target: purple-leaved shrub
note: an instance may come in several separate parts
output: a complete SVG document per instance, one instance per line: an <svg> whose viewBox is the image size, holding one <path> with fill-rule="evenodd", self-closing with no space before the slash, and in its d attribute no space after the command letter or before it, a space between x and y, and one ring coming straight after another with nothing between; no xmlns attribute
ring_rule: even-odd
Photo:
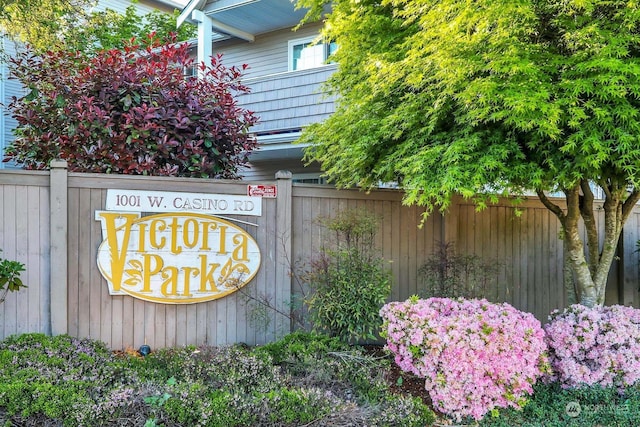
<svg viewBox="0 0 640 427"><path fill-rule="evenodd" d="M573 305L561 311L557 310L550 315L549 323L545 325L546 339L549 349L549 358L553 372L548 379L558 381L563 388L596 385L605 387L612 386L623 388L637 383L640 378L640 310L619 305L588 307L580 305Z"/></svg>
<svg viewBox="0 0 640 427"><path fill-rule="evenodd" d="M543 330L540 323L533 315L519 311L508 304L495 304L486 300L437 298L421 299L414 297L404 302L392 302L384 306L380 313L384 320L382 335L387 339L387 347L395 356L395 361L400 368L425 379L425 385L436 409L459 421L467 416L479 420L491 410L506 407L521 408L533 390L532 386L548 368Z"/></svg>

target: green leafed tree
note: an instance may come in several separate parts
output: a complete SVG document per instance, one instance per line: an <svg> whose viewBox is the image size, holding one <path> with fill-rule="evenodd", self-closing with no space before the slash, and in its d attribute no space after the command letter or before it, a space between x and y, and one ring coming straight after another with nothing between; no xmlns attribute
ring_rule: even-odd
<svg viewBox="0 0 640 427"><path fill-rule="evenodd" d="M196 27L188 23L177 28L175 23L180 12L176 9L173 14L156 10L141 16L138 12L136 6L132 4L121 14L109 8L91 13L87 18L86 25L70 28L65 39L66 49L84 51L89 53L116 48L121 50L130 39L145 40L149 34L154 34L159 42L169 42L173 40L185 41L195 37Z"/></svg>
<svg viewBox="0 0 640 427"><path fill-rule="evenodd" d="M301 139L314 145L306 152L307 161L317 160L337 186L373 187L380 182L397 181L406 191L406 203L425 206L426 212L447 208L455 194L474 199L482 206L502 193L517 194L532 189L561 222L568 262L575 274L579 301L588 306L603 304L607 277L623 225L640 196L640 6L637 1L599 0L334 0L324 28L324 36L340 45L334 59L340 66L328 85L340 97L336 112L329 119L306 130ZM591 182L605 190L603 231L599 234ZM299 0L298 5L321 11L324 0ZM549 191L562 191L566 197L566 206L547 197ZM585 239L579 232L579 223L585 224Z"/></svg>
<svg viewBox="0 0 640 427"><path fill-rule="evenodd" d="M115 48L123 48L128 41L133 38L141 40L154 31L158 40L165 41L173 40L172 33L176 34L176 40L183 41L195 37L195 26L188 24L176 29L176 21L179 11L175 10L172 15L158 10L143 15L139 14L135 5L137 0L133 0L123 15L109 8L99 11L92 11L92 7L97 4L97 0L0 0L0 31L14 39L30 45L32 50L39 52L45 52L49 50L77 50L90 53Z"/></svg>
<svg viewBox="0 0 640 427"><path fill-rule="evenodd" d="M71 28L80 26L83 19L87 17L86 11L94 4L95 0L0 0L0 30L5 34L13 38L30 44L40 50L45 50L59 45L66 32Z"/></svg>

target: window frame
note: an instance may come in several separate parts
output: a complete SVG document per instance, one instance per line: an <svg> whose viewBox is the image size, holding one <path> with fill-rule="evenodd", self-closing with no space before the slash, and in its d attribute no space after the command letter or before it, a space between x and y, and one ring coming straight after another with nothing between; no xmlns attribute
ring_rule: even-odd
<svg viewBox="0 0 640 427"><path fill-rule="evenodd" d="M311 69L321 67L327 65L327 61L331 53L330 50L330 43L325 41L321 39L317 36L311 36L307 37L294 39L288 41L288 71L297 71ZM322 63L307 68L295 69L294 66L294 49L297 45L308 44L322 45L323 53L323 58Z"/></svg>

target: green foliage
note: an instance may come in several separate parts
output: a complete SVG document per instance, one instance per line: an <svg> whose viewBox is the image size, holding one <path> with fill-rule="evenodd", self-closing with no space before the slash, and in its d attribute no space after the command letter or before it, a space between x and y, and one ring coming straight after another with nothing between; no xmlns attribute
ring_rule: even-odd
<svg viewBox="0 0 640 427"><path fill-rule="evenodd" d="M344 351L350 349L350 346L337 338L333 338L326 335L301 331L296 331L286 336L281 340L258 347L254 352L259 353L266 352L272 359L275 364L280 365L284 363L292 364L296 362L318 357L332 351Z"/></svg>
<svg viewBox="0 0 640 427"><path fill-rule="evenodd" d="M317 258L312 260L309 270L303 279L310 287L312 291L304 301L309 309L310 319L315 329L337 337L347 342L362 340L374 340L382 322L378 313L390 294L391 276L382 259L374 253L374 239L378 224L376 217L363 211L348 210L340 213L334 218L323 220L324 225L335 234L336 241L333 247L322 249Z"/></svg>
<svg viewBox="0 0 640 427"><path fill-rule="evenodd" d="M196 383L180 393L180 398L172 398L166 404L166 410L169 418L180 425L187 426L229 427L254 425L255 417L244 408L238 406L246 397L235 396L225 390L215 390L208 392Z"/></svg>
<svg viewBox="0 0 640 427"><path fill-rule="evenodd" d="M419 274L424 278L424 289L419 292L419 296L425 298L433 297L456 298L460 297L467 298L488 298L489 284L495 279L499 266L498 264L486 262L476 255L468 255L456 253L452 242L438 242L436 248L419 269Z"/></svg>
<svg viewBox="0 0 640 427"><path fill-rule="evenodd" d="M294 425L307 424L317 419L321 419L325 416L330 413L333 408L326 404L328 400L315 390L293 388L270 393L265 396L266 402L272 409L270 416L270 421L282 425L292 424Z"/></svg>
<svg viewBox="0 0 640 427"><path fill-rule="evenodd" d="M428 406L424 404L420 398L401 395L387 394L382 402L377 408L370 425L389 426L418 427L431 426L436 420L435 414Z"/></svg>
<svg viewBox="0 0 640 427"><path fill-rule="evenodd" d="M383 373L389 368L390 361L367 353L359 346L350 346L337 338L319 334L298 331L288 335L279 341L255 348L255 352L267 352L277 365L281 366L291 377L292 384L314 389L327 389L337 382L349 385L348 389L354 391L350 398L371 410L369 425L394 426L426 426L434 420L434 413L419 399L395 395L390 392ZM307 393L303 398L314 400L320 397ZM302 397L289 395L289 399L293 400ZM282 409L287 419L286 410Z"/></svg>
<svg viewBox="0 0 640 427"><path fill-rule="evenodd" d="M509 427L516 425L534 427L541 426L552 427L615 426L631 426L640 425L640 390L634 387L628 388L621 391L616 388L601 388L597 386L574 389L562 389L556 384L547 385L539 383L534 386L534 394L523 410L500 410L496 416L484 418L481 422L480 426Z"/></svg>
<svg viewBox="0 0 640 427"><path fill-rule="evenodd" d="M166 426L200 426L217 427L240 426L290 426L310 424L329 425L336 419L354 420L355 425L408 426L423 426L433 420L433 413L417 399L391 394L382 376L390 360L370 356L334 338L298 333L282 341L253 349L241 345L224 348L192 347L158 350L143 358L128 356L115 357L102 343L63 336L50 337L40 334L13 336L0 343L0 420L17 425L35 425ZM271 354L281 356L280 364L274 366Z"/></svg>
<svg viewBox="0 0 640 427"><path fill-rule="evenodd" d="M82 26L82 22L87 18L86 10L98 2L95 0L0 0L0 31L15 39L28 43L41 52L59 45L65 33L78 26Z"/></svg>
<svg viewBox="0 0 640 427"><path fill-rule="evenodd" d="M341 46L332 59L340 66L329 82L329 90L338 96L337 111L322 123L306 127L299 142L311 144L305 154L306 161L319 161L328 178L340 187L373 188L381 182L397 182L406 192L405 203L423 205L428 215L435 209L446 210L455 194L474 199L480 208L504 194L517 195L532 189L545 199L544 190L563 191L569 201L565 211L547 199L544 204L557 215L563 226L578 287L584 304L603 303L607 276L621 228L640 195L640 56L639 43L640 5L620 0L564 1L525 1L485 0L464 3L456 0L401 0L365 1L335 0L325 22L323 36ZM605 213L607 226L599 243L589 185L593 181L603 188L607 199ZM328 0L299 0L298 4L318 13ZM590 230L585 245L577 231L581 215ZM591 256L585 261L584 246L588 246Z"/></svg>
<svg viewBox="0 0 640 427"><path fill-rule="evenodd" d="M453 0L444 1L386 0L379 8L376 2L353 3L345 0L333 2L333 13L329 15L324 34L342 46L334 59L341 65L330 86L342 95L338 111L322 124L309 128L302 141L317 141L308 153L308 158L321 161L329 175L339 184L371 186L379 182L400 181L408 192L407 200L429 207L446 206L453 194L474 195L504 189L507 182L511 190L536 188L547 189L571 187L582 178L597 180L613 176L635 186L640 178L638 133L640 118L635 100L640 90L640 55L635 48L639 37L635 29L640 20L639 8L620 1L569 2L563 9L555 1L531 2L484 0L470 5ZM385 34L390 27L399 30Z"/></svg>
<svg viewBox="0 0 640 427"><path fill-rule="evenodd" d="M179 13L177 9L171 14L156 10L144 15L137 14L136 0L121 14L111 9L90 12L90 8L96 4L97 0L0 0L0 29L6 34L15 39L28 44L38 53L54 50L82 51L86 53L94 53L102 49L123 48L125 43L133 38L144 40L148 34L153 32L158 40L166 42L172 39L171 34L175 34L178 41L184 41L195 37L195 26L187 23L176 29L176 20Z"/></svg>
<svg viewBox="0 0 640 427"><path fill-rule="evenodd" d="M79 50L90 54L94 54L101 50L118 49L124 48L127 42L133 39L143 42L148 39L148 35L153 34L153 39L163 44L169 42L190 40L196 36L196 28L193 24L185 23L176 29L176 21L179 13L177 9L171 14L155 10L143 16L137 13L136 5L129 5L123 15L109 8L102 11L95 11L87 19L85 25L77 26L69 30L65 40L64 50Z"/></svg>
<svg viewBox="0 0 640 427"><path fill-rule="evenodd" d="M8 415L20 419L27 419L40 416L63 421L65 426L73 426L88 422L99 421L100 417L92 408L102 405L98 396L108 390L118 391L124 382L136 383L136 376L131 372L113 363L112 355L101 342L88 340L80 340L66 336L49 337L41 334L27 334L18 336L11 336L0 343L0 407L4 408ZM112 409L122 403L117 401L110 404Z"/></svg>
<svg viewBox="0 0 640 427"><path fill-rule="evenodd" d="M20 273L25 271L25 266L23 263L0 258L0 293L1 291L0 303L4 302L7 292L14 292L19 290L25 286L20 278Z"/></svg>

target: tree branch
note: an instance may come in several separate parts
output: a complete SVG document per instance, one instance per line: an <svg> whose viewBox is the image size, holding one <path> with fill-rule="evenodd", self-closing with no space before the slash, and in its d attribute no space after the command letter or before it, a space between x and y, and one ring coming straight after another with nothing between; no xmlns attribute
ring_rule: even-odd
<svg viewBox="0 0 640 427"><path fill-rule="evenodd" d="M551 202L541 189L536 189L536 193L541 201L545 207L557 216L564 226L564 221L566 217L564 213L561 208L557 205Z"/></svg>
<svg viewBox="0 0 640 427"><path fill-rule="evenodd" d="M640 192L636 187L629 195L623 204L622 211L622 224L625 223L629 215L633 210L633 209L640 199Z"/></svg>
<svg viewBox="0 0 640 427"><path fill-rule="evenodd" d="M580 198L580 212L586 229L587 243L587 248L589 256L589 260L588 261L590 271L593 277L596 272L599 260L599 242L597 225L593 211L594 196L589 184L589 180L581 180L580 185L583 194Z"/></svg>

